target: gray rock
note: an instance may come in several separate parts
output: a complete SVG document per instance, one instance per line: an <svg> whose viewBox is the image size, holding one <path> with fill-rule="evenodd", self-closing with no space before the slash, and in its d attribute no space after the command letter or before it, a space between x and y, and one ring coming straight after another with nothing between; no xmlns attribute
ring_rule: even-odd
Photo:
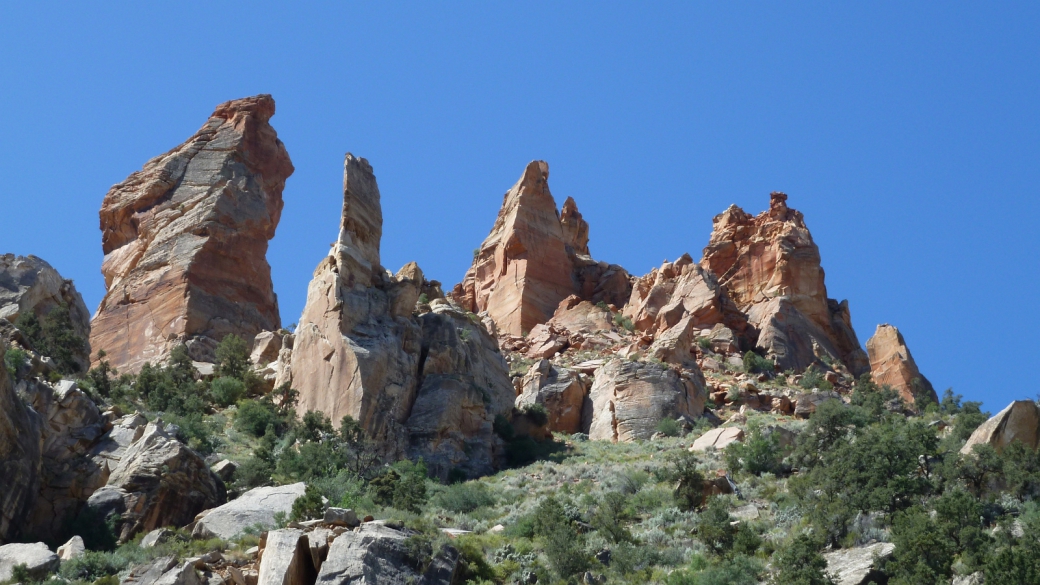
<svg viewBox="0 0 1040 585"><path fill-rule="evenodd" d="M365 523L356 531L344 533L334 540L316 581L316 585L403 585L412 583L449 585L453 580L458 560L458 553L451 547L444 547L426 568L417 567L419 561L411 556L406 545L407 534L376 523Z"/></svg>
<svg viewBox="0 0 1040 585"><path fill-rule="evenodd" d="M167 528L159 528L147 533L141 540L139 545L143 548L151 548L169 541L175 536L175 532Z"/></svg>
<svg viewBox="0 0 1040 585"><path fill-rule="evenodd" d="M296 529L283 529L267 532L266 543L259 567L258 585L309 585L314 582L316 575L307 538L304 537L304 532Z"/></svg>
<svg viewBox="0 0 1040 585"><path fill-rule="evenodd" d="M983 585L985 581L983 573L977 572L970 575L954 575L951 585Z"/></svg>
<svg viewBox="0 0 1040 585"><path fill-rule="evenodd" d="M212 466L211 469L222 481L230 482L238 466L233 462L227 459L223 459Z"/></svg>
<svg viewBox="0 0 1040 585"><path fill-rule="evenodd" d="M41 435L43 422L37 413L25 405L15 392L5 371L0 371L0 475L3 479L5 488L0 491L0 543L5 542L24 526L27 517L32 509L39 490L42 458ZM0 318L0 360L4 357L10 338L19 334L15 328Z"/></svg>
<svg viewBox="0 0 1040 585"><path fill-rule="evenodd" d="M61 561L70 560L83 555L86 551L84 540L79 535L75 535L63 545L57 549L57 554Z"/></svg>
<svg viewBox="0 0 1040 585"><path fill-rule="evenodd" d="M192 562L178 563L174 557L161 557L150 562L133 568L127 578L122 581L121 585L203 585Z"/></svg>
<svg viewBox="0 0 1040 585"><path fill-rule="evenodd" d="M232 539L243 533L248 528L259 525L267 529L275 527L275 514L281 512L287 515L291 512L293 502L304 494L305 484L301 482L283 486L256 488L247 492L240 497L210 511L203 517L197 521L193 533L194 538L206 538L217 537L225 539Z"/></svg>
<svg viewBox="0 0 1040 585"><path fill-rule="evenodd" d="M43 580L46 576L59 568L60 562L58 555L51 551L43 542L29 544L17 543L0 546L0 582L12 579L14 568L18 565L25 564L32 578L38 580Z"/></svg>
<svg viewBox="0 0 1040 585"><path fill-rule="evenodd" d="M333 507L329 507L325 512L323 520L326 524L331 524L335 526L346 526L352 528L359 526L360 522L354 510Z"/></svg>
<svg viewBox="0 0 1040 585"><path fill-rule="evenodd" d="M895 545L890 543L877 543L872 545L839 550L824 554L827 564L827 572L833 576L837 585L860 585L867 581L868 577L878 577L879 573L875 568L875 561L890 556L895 549Z"/></svg>

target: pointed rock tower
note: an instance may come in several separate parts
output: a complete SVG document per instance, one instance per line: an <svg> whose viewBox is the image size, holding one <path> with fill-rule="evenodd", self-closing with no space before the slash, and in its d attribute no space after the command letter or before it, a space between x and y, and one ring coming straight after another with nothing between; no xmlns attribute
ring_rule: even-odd
<svg viewBox="0 0 1040 585"><path fill-rule="evenodd" d="M561 215L550 192L548 184L549 168L545 161L531 161L520 179L506 194L498 216L489 236L484 240L463 280L452 292L453 299L469 311L476 313L487 312L501 334L520 336L552 318L561 301L572 295L594 302L602 301L622 305L629 296L631 287L627 273L620 267L592 260L588 250L589 228L572 198L568 198Z"/></svg>
<svg viewBox="0 0 1040 585"><path fill-rule="evenodd" d="M819 252L800 212L787 207L787 194L775 192L770 195L770 209L754 217L734 205L716 217L709 244L704 250L701 266L713 272L719 283L740 310L747 314L749 323L757 333L756 345L777 360L782 368L802 370L820 358L840 359L856 376L869 371L869 363L851 326L847 302L828 299Z"/></svg>
<svg viewBox="0 0 1040 585"><path fill-rule="evenodd" d="M935 403L939 400L931 383L921 373L904 340L903 336L896 327L888 324L882 324L877 327L875 334L866 342L873 381L879 385L888 385L898 391L903 400L909 404L914 404L918 396L923 395Z"/></svg>
<svg viewBox="0 0 1040 585"><path fill-rule="evenodd" d="M213 361L213 349L224 336L234 333L249 341L260 331L277 329L281 323L266 256L269 239L273 238L283 206L282 191L286 180L294 170L285 148L268 122L275 112L275 101L267 94L221 103L200 130L183 144L147 163L144 168L114 187L105 196L100 213L104 259L102 267L107 292L92 321L90 344L94 351L104 350L110 363L121 371L135 372L146 362L164 362L174 345L186 343L194 360Z"/></svg>

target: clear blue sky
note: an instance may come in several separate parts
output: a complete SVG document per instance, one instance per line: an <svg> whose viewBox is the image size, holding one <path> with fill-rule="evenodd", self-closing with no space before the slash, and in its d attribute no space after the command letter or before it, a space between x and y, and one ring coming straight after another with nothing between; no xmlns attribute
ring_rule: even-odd
<svg viewBox="0 0 1040 585"><path fill-rule="evenodd" d="M389 269L413 260L447 287L459 280L492 224L504 193L531 159L549 160L551 189L559 202L572 195L590 224L592 255L640 274L687 251L699 259L715 215L734 202L755 214L766 207L770 190L783 190L804 214L823 255L830 296L850 299L854 323L863 344L880 321L902 329L921 367L940 391L949 386L995 411L1012 399L1037 395L1040 242L1040 3L942 3L663 3L291 3L290 7L228 2L7 3L0 6L0 251L42 256L75 282L93 311L103 295L98 207L109 187L191 135L221 101L261 93L274 94L278 111L272 121L298 169L285 186L285 212L269 253L284 324L299 319L311 273L337 234L343 153L368 157L380 181L384 210L383 261Z"/></svg>

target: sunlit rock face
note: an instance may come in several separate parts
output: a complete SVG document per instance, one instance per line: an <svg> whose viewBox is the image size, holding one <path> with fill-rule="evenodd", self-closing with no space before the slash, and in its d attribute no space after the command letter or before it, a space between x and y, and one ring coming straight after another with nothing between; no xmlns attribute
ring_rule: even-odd
<svg viewBox="0 0 1040 585"><path fill-rule="evenodd" d="M276 330L281 324L266 254L269 240L273 237L283 208L282 189L294 169L285 148L269 122L275 111L275 101L268 94L221 103L200 130L183 144L154 159L106 194L100 213L104 259L102 267L107 291L92 321L91 348L105 351L111 364L121 371L136 371L146 362L164 362L175 345L186 342L195 360L212 361L212 351L221 338L233 333L249 340L260 331Z"/></svg>

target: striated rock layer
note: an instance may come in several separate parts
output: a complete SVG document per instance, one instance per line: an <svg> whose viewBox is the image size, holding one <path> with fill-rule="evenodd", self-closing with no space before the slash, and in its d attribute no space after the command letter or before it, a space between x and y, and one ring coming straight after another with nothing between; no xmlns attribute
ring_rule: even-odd
<svg viewBox="0 0 1040 585"><path fill-rule="evenodd" d="M268 122L275 112L274 100L268 94L221 103L201 129L183 144L154 159L106 194L100 213L104 259L102 267L107 292L92 321L91 348L105 351L114 368L135 372L146 362L163 362L176 344L187 343L196 361L212 361L212 351L218 341L231 332L249 340L260 331L277 329L281 324L265 251L280 219L284 183L294 170L285 148Z"/></svg>
<svg viewBox="0 0 1040 585"><path fill-rule="evenodd" d="M591 260L588 249L589 227L579 212L573 199L568 198L561 215L550 192L548 184L549 166L542 160L529 163L519 181L505 194L504 201L492 230L477 252L471 267L452 293L453 299L467 310L476 313L487 312L500 334L523 335L550 319L561 302L570 295L577 295L586 300L622 305L628 297L630 289L628 274L621 267Z"/></svg>
<svg viewBox="0 0 1040 585"><path fill-rule="evenodd" d="M382 225L379 190L369 161L347 154L344 171L344 200L339 239L315 271L288 361L290 365L275 383L290 382L299 392L299 412L322 411L337 423L346 415L357 420L388 457L424 457L432 473L445 477L455 467L473 475L491 471L502 448L493 431L494 416L509 412L515 394L497 344L482 325L439 298L429 302L422 316L415 315L420 294L437 289L413 262L393 276L380 265L379 247Z"/></svg>
<svg viewBox="0 0 1040 585"><path fill-rule="evenodd" d="M923 395L938 403L938 397L931 383L922 375L905 342L902 335L897 328L888 324L882 324L877 327L875 334L866 342L873 381L880 385L888 385L897 390L905 402L912 405L918 396Z"/></svg>
<svg viewBox="0 0 1040 585"><path fill-rule="evenodd" d="M787 207L787 194L775 192L770 195L770 209L754 217L734 205L716 217L709 244L704 250L701 266L711 271L727 294L741 311L745 313L757 336L755 343L763 352L775 358L783 369L801 370L822 358L841 360L856 376L869 371L869 363L852 328L847 303L828 299L818 250L800 212Z"/></svg>
<svg viewBox="0 0 1040 585"><path fill-rule="evenodd" d="M5 543L20 531L34 504L40 486L42 445L41 440L41 419L32 409L25 406L14 390L8 376L7 369L0 370L0 544ZM14 327L0 319L0 362L8 348L10 339L17 333Z"/></svg>

